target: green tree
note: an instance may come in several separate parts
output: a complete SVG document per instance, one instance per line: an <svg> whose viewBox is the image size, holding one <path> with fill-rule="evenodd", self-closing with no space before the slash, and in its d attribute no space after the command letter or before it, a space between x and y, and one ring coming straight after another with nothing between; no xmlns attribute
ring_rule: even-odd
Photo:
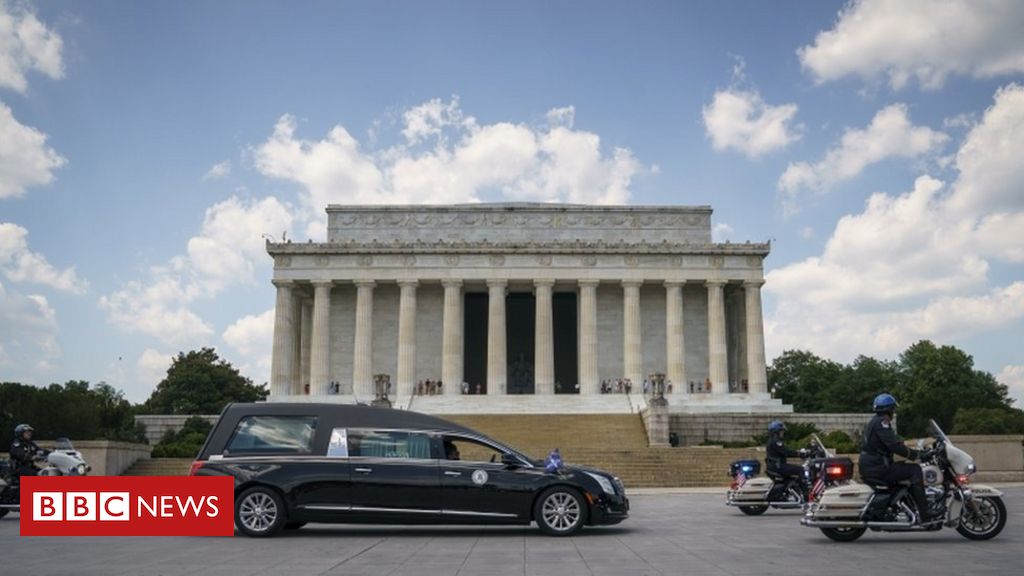
<svg viewBox="0 0 1024 576"><path fill-rule="evenodd" d="M776 358L768 368L768 384L774 395L788 404L792 404L797 412L822 412L826 405L825 392L838 381L843 369L842 365L819 357L811 352L798 350L788 350Z"/></svg>
<svg viewBox="0 0 1024 576"><path fill-rule="evenodd" d="M960 434L1024 434L1024 411L1011 408L974 408L962 407L956 413L951 433Z"/></svg>
<svg viewBox="0 0 1024 576"><path fill-rule="evenodd" d="M150 397L140 408L140 413L173 414L218 414L226 404L233 402L251 402L265 399L268 393L265 385L257 386L226 361L220 358L212 347L180 354L173 359L166 376L158 385Z"/></svg>
<svg viewBox="0 0 1024 576"><path fill-rule="evenodd" d="M927 434L928 419L934 419L944 431L953 429L955 415L960 407L979 408L995 408L1010 407L1006 386L998 383L992 375L986 372L975 370L972 356L953 346L937 346L926 339L914 344L901 354L899 359L900 383L894 391L901 404L899 411L899 425L901 433L906 436L919 436Z"/></svg>
<svg viewBox="0 0 1024 576"><path fill-rule="evenodd" d="M38 387L9 382L0 384L0 429L5 435L11 433L17 424L29 423L36 429L35 438L49 440L60 437L82 440L102 439L139 442L144 440L144 431L134 423L133 406L119 392L103 382L91 388L87 381L72 380L63 385L53 384L46 387Z"/></svg>

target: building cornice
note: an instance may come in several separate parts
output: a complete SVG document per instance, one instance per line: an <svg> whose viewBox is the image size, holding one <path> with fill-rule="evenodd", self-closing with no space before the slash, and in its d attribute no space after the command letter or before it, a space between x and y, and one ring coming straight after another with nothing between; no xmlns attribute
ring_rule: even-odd
<svg viewBox="0 0 1024 576"><path fill-rule="evenodd" d="M330 243L277 243L266 241L266 250L271 256L284 255L409 254L632 254L640 255L653 254L704 255L753 255L765 257L770 253L770 242L760 243L672 243L668 242L650 243L642 241L637 243L621 242L542 242L506 243L450 241L430 242L352 242Z"/></svg>

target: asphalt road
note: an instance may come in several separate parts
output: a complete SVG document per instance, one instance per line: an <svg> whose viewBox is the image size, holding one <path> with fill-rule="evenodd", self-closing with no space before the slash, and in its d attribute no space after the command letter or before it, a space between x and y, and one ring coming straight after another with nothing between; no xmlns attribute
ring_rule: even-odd
<svg viewBox="0 0 1024 576"><path fill-rule="evenodd" d="M1009 519L1004 532L989 542L971 542L949 529L931 533L893 534L868 532L860 541L842 545L828 540L817 530L799 526L799 512L770 511L759 517L748 517L724 505L721 493L676 493L633 496L631 518L620 526L588 529L574 538L546 538L534 528L403 527L314 525L273 539L227 538L20 538L16 514L0 520L0 575L74 574L120 575L309 574L452 576L504 575L764 575L771 574L828 576L867 573L886 575L914 574L1001 575L1021 573L1024 554L1024 487L1005 488Z"/></svg>

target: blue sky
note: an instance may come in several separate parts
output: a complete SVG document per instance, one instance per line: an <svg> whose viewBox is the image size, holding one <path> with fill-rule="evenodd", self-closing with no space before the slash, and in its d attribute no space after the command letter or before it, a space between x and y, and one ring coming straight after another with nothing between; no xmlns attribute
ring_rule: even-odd
<svg viewBox="0 0 1024 576"><path fill-rule="evenodd" d="M711 204L716 240L773 240L764 292L768 356L803 347L845 363L861 353L890 359L920 337L958 346L1024 398L1024 172L1019 153L1024 145L1024 6L1012 0L986 2L984 10L963 1L762 2L388 2L0 2L0 380L45 384L73 379L110 382L137 402L148 395L177 351L211 345L257 382L267 380L274 296L261 234L322 240L325 203L497 201L512 200L646 204Z"/></svg>

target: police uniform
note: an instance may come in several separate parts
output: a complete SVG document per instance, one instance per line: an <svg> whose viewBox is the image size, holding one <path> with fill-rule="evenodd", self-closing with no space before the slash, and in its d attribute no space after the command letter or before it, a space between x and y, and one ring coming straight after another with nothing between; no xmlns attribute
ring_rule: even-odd
<svg viewBox="0 0 1024 576"><path fill-rule="evenodd" d="M38 447L33 441L24 439L19 437L13 440L9 453L12 465L13 471L15 477L26 476L33 476L37 475L38 470L33 464L33 460L37 454L40 455L45 454L45 451Z"/></svg>
<svg viewBox="0 0 1024 576"><path fill-rule="evenodd" d="M799 457L799 452L787 448L783 440L778 434L771 433L766 448L766 459L767 469L784 477L803 478L803 469L799 466L786 463L787 457Z"/></svg>
<svg viewBox="0 0 1024 576"><path fill-rule="evenodd" d="M928 514L927 502L923 487L923 477L920 465L904 462L894 462L893 458L894 454L916 461L920 456L919 451L907 447L895 430L890 420L881 414L876 414L867 425L863 434L859 465L861 477L880 484L894 485L907 480L911 482L911 493L920 510L925 510L924 515Z"/></svg>

